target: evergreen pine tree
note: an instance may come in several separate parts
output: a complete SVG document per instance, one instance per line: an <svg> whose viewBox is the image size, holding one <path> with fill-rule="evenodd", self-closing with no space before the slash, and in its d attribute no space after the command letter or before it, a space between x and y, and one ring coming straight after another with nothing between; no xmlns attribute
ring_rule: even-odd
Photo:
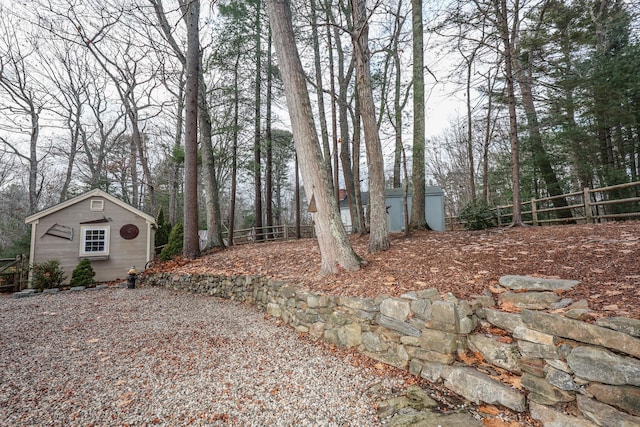
<svg viewBox="0 0 640 427"><path fill-rule="evenodd" d="M162 207L159 210L157 218L157 224L158 228L155 235L155 246L163 246L168 243L169 237L172 227L170 223L165 218L164 211Z"/></svg>
<svg viewBox="0 0 640 427"><path fill-rule="evenodd" d="M78 264L73 271L70 283L71 286L88 286L92 285L96 283L94 277L95 273L90 262L88 258L83 258Z"/></svg>
<svg viewBox="0 0 640 427"><path fill-rule="evenodd" d="M183 239L184 229L182 223L177 223L172 229L169 235L168 241L167 245L163 248L159 256L160 260L164 262L170 260L175 256L181 254L183 250Z"/></svg>

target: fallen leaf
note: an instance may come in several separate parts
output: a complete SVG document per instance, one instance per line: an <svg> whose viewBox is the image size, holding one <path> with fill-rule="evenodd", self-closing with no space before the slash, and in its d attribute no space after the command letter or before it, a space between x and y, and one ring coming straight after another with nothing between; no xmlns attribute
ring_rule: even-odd
<svg viewBox="0 0 640 427"><path fill-rule="evenodd" d="M486 418L482 420L482 422L484 427L519 427L520 423L513 421L511 422L502 420L498 418Z"/></svg>
<svg viewBox="0 0 640 427"><path fill-rule="evenodd" d="M477 408L479 412L491 415L498 415L501 411L496 407L492 405L481 405Z"/></svg>

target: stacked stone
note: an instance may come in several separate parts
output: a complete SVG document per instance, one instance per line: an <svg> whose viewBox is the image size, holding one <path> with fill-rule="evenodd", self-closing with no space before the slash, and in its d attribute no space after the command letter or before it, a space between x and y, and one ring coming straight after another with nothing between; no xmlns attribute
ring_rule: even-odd
<svg viewBox="0 0 640 427"><path fill-rule="evenodd" d="M640 426L640 321L626 318L604 318L592 324L580 320L588 310L585 302L562 299L558 294L577 285L577 281L555 280L515 276L505 276L499 280L505 291L499 295L499 303L521 311L512 313L494 309L494 299L487 295L479 296L470 302L459 300L449 293L441 297L435 289L409 293L399 297L380 296L376 299L318 295L298 286L257 276L205 276L161 274L144 279L150 284L202 293L254 304L271 315L279 318L299 331L342 347L353 348L378 361L405 370L434 382L441 381L451 390L476 403L498 404L519 412L527 411L545 425L570 426ZM494 379L501 369L519 377L523 391ZM467 349L480 354L485 362L481 368L467 365L463 356ZM496 326L510 336L509 340L476 331L479 322L487 331ZM560 408L569 402L577 407L580 414L566 415ZM549 314L545 310L565 309L564 314Z"/></svg>
<svg viewBox="0 0 640 427"><path fill-rule="evenodd" d="M470 340L470 347L481 354L493 364L521 375L521 386L528 391L529 410L532 416L547 425L583 426L640 425L640 379L640 339L640 320L618 318L602 319L593 325L570 317L582 317L587 311L584 300L577 303L558 297L558 291L569 290L579 282L514 276L504 276L499 283L510 290L501 294L499 300L521 308L521 313L515 314L489 309L480 310L479 315L488 323L509 332L517 344L502 344L491 338L475 336ZM576 402L582 416L569 416L553 408L567 402ZM546 313L539 310L566 308L564 315Z"/></svg>

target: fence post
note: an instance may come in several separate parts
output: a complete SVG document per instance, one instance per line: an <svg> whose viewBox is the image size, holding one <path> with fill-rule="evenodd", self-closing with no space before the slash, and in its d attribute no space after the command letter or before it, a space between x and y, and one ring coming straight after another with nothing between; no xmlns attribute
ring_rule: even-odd
<svg viewBox="0 0 640 427"><path fill-rule="evenodd" d="M501 227L501 219L500 206L498 206L496 207L497 217L497 226L498 228Z"/></svg>
<svg viewBox="0 0 640 427"><path fill-rule="evenodd" d="M593 223L593 219L591 207L590 202L590 191L588 187L583 188L583 201L585 214L586 222L589 223Z"/></svg>
<svg viewBox="0 0 640 427"><path fill-rule="evenodd" d="M533 226L538 226L537 207L536 199L532 198L531 200L531 204L532 222Z"/></svg>

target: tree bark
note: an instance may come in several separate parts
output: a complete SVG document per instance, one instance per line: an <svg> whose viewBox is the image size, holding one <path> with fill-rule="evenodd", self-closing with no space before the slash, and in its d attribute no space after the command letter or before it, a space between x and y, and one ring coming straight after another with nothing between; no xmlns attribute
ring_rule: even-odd
<svg viewBox="0 0 640 427"><path fill-rule="evenodd" d="M256 3L255 29L256 57L255 97L254 138L254 163L253 167L254 177L254 186L255 204L254 209L256 233L255 238L257 242L263 239L263 224L262 217L263 213L262 202L261 162L261 74L262 70L261 63L261 16L260 12L262 2L259 0Z"/></svg>
<svg viewBox="0 0 640 427"><path fill-rule="evenodd" d="M552 166L550 159L544 146L540 129L540 125L533 97L531 52L526 52L528 53L519 55L521 61L515 61L514 65L516 79L519 85L522 98L522 105L526 116L533 159L535 167L539 169L545 182L547 190L550 196L559 196L564 194L557 176ZM555 208L564 208L568 206L568 202L566 197L552 198L552 203ZM563 209L556 212L559 218L568 219L573 218L570 209Z"/></svg>
<svg viewBox="0 0 640 427"><path fill-rule="evenodd" d="M368 19L365 0L352 0L351 4L354 27L351 34L353 43L356 66L357 86L357 91L360 104L365 135L365 142L369 174L369 200L370 232L368 249L372 253L387 250L390 245L388 234L388 229L386 208L384 166L383 156L375 112L375 108L372 90L370 70L370 53L368 43Z"/></svg>
<svg viewBox="0 0 640 427"><path fill-rule="evenodd" d="M423 24L422 13L422 0L412 0L412 27L413 49L413 133L413 144L412 177L413 190L410 222L409 227L413 229L427 228L425 209L425 95L424 72Z"/></svg>
<svg viewBox="0 0 640 427"><path fill-rule="evenodd" d="M273 209L273 146L271 126L272 116L272 64L272 56L271 52L272 46L272 39L271 30L269 27L268 34L267 61L267 83L266 106L265 135L266 150L265 171L265 199L266 235L267 239L272 238L273 229L272 228L274 224Z"/></svg>
<svg viewBox="0 0 640 427"><path fill-rule="evenodd" d="M513 68L513 36L510 29L508 21L508 15L509 11L506 0L494 0L494 5L501 38L502 38L504 50L505 74L507 90L509 117L509 135L511 151L512 202L513 206L512 215L512 226L522 226L520 184L519 180L520 176L519 159L519 142L518 137L516 105ZM519 12L517 6L513 12L516 16Z"/></svg>
<svg viewBox="0 0 640 427"><path fill-rule="evenodd" d="M315 227L322 258L321 273L328 274L337 272L339 267L349 270L359 270L360 260L353 250L341 220L338 208L332 190L331 175L324 162L313 118L313 113L306 84L306 79L295 43L289 3L285 0L267 0L266 5L272 28L275 48L284 85L286 97L294 135L294 143L298 157L308 199L315 198L317 211L314 215Z"/></svg>
<svg viewBox="0 0 640 427"><path fill-rule="evenodd" d="M314 62L315 78L316 92L318 107L318 113L321 137L324 157L324 161L327 162L328 167L331 168L331 159L329 139L324 98L324 88L319 39L317 16L317 8L315 0L310 0L310 6L312 33L312 40L314 52ZM330 8L330 6L325 7Z"/></svg>
<svg viewBox="0 0 640 427"><path fill-rule="evenodd" d="M198 232L198 186L197 159L198 137L198 96L200 60L199 27L199 0L191 0L187 7L187 44L186 67L185 104L185 173L184 204L184 221L183 254L185 258L192 259L200 255Z"/></svg>

